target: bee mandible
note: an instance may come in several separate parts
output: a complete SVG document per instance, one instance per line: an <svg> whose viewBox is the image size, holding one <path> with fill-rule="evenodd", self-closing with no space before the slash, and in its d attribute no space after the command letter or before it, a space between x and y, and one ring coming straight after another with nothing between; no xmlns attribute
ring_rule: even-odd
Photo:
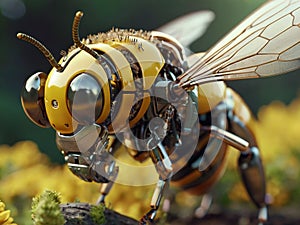
<svg viewBox="0 0 300 225"><path fill-rule="evenodd" d="M151 209L141 218L140 224L152 223L170 183L192 194L201 195L208 193L224 172L228 146L233 146L240 152L238 167L244 185L251 199L258 209L258 220L262 223L267 220L266 181L259 148L251 124L253 118L249 109L240 96L224 83L229 80L260 78L286 73L300 68L300 2L296 0L270 0L255 11L205 53L191 54L186 48L203 33L213 17L213 13L208 11L195 12L179 18L154 31L113 29L105 33L98 33L80 41L79 26L83 13L77 12L73 21L72 34L74 44L58 63L47 48L33 37L19 32L18 38L29 42L41 51L53 67L49 74L42 72L35 73L26 82L21 96L21 100L25 113L36 124L42 127L52 127L56 132L56 144L64 156L70 170L82 180L102 183L101 194L97 203L103 203L114 182L141 185L140 181L146 183L157 182L151 202ZM133 170L122 175L126 164L119 161L115 156L119 149L126 150L130 156L142 165L145 161L150 160L155 175L143 174L144 167L133 166Z"/></svg>

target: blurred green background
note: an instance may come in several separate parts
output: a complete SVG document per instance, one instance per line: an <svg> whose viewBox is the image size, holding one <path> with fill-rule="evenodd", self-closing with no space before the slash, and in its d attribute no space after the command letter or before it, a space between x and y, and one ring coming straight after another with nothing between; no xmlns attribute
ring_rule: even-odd
<svg viewBox="0 0 300 225"><path fill-rule="evenodd" d="M55 132L51 129L43 129L36 126L27 119L21 107L19 95L24 81L32 74L38 71L49 72L51 68L48 62L37 49L30 45L17 39L16 34L21 31L32 35L46 45L57 59L61 50L67 50L72 43L71 34L71 28L74 14L79 9L84 11L85 15L82 21L80 29L81 37L101 31L108 31L111 27L130 28L152 30L183 14L199 10L212 10L217 16L204 36L191 46L192 52L205 51L222 37L235 25L256 8L264 2L263 0L182 0L141 1L137 0L122 1L112 0L96 0L92 1L74 0L63 1L55 0L0 0L0 67L1 71L0 82L0 144L12 144L21 140L32 140L37 143L40 149L48 154L52 160L62 162L62 157L55 146ZM235 88L248 103L255 114L261 106L269 103L274 100L280 100L286 103L297 97L299 88L299 75L295 72L290 74L267 79L239 81L230 82L229 85Z"/></svg>

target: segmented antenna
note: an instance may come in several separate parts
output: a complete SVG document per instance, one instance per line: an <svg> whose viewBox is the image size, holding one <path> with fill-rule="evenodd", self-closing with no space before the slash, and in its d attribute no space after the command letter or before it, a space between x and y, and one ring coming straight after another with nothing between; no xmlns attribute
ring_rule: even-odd
<svg viewBox="0 0 300 225"><path fill-rule="evenodd" d="M22 33L18 33L17 36L20 40L23 40L33 45L40 50L47 59L51 65L57 69L57 71L62 71L63 69L63 67L59 64L58 63L48 49L41 43L34 38L26 34Z"/></svg>
<svg viewBox="0 0 300 225"><path fill-rule="evenodd" d="M83 16L83 12L79 11L75 15L72 28L72 37L74 42L76 46L85 51L91 55L95 58L98 59L100 57L98 53L95 51L91 49L85 45L80 41L79 34L79 27L80 21Z"/></svg>

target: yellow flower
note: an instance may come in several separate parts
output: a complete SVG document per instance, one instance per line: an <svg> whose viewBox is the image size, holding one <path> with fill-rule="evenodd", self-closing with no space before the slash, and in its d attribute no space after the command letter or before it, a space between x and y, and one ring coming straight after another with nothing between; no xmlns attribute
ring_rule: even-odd
<svg viewBox="0 0 300 225"><path fill-rule="evenodd" d="M5 205L1 200L0 203L0 225L18 225L13 222L13 218L11 217L10 216L10 210L5 210Z"/></svg>
<svg viewBox="0 0 300 225"><path fill-rule="evenodd" d="M4 170L6 173L2 174L2 178L0 181L0 197L6 201L10 201L16 197L21 196L31 198L41 193L46 189L55 190L61 193L63 197L62 200L67 202L71 202L77 199L88 202L95 202L99 194L98 190L99 188L99 184L84 182L72 174L69 170L66 165L55 165L51 164L46 155L42 154L34 143L29 141L20 142L11 147L5 146L0 146L0 169Z"/></svg>
<svg viewBox="0 0 300 225"><path fill-rule="evenodd" d="M46 156L40 152L36 144L30 141L22 141L24 142L19 142L17 143L13 146L12 147L5 145L0 146L0 168L2 168L6 166L12 166L14 170L15 170L28 167L37 164L49 163L48 162L47 156Z"/></svg>

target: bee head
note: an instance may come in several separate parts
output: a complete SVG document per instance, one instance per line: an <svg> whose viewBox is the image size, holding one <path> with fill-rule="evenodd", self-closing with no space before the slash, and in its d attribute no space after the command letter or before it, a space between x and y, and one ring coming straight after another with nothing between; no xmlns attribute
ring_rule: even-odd
<svg viewBox="0 0 300 225"><path fill-rule="evenodd" d="M49 74L41 72L36 73L29 78L25 83L21 96L21 100L23 108L27 116L36 124L42 127L47 127L51 126L60 133L73 133L79 125L87 125L104 121L107 117L110 110L110 92L107 75L105 71L99 62L101 57L98 53L81 42L78 33L80 20L84 13L78 11L75 16L72 29L72 36L77 50L70 52L58 62L54 58L48 49L38 41L32 37L22 33L18 33L17 37L30 43L39 49L44 55L53 67Z"/></svg>

